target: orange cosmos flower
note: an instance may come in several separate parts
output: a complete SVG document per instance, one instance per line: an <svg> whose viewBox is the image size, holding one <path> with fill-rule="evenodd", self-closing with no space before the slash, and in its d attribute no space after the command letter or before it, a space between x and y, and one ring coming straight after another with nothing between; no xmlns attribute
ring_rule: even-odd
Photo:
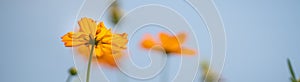
<svg viewBox="0 0 300 82"><path fill-rule="evenodd" d="M94 49L93 56L94 60L96 60L100 63L113 67L116 67L116 64L115 59L119 59L122 55L122 50L126 49L126 45L128 41L127 38L127 34L125 33L119 34L115 34L111 32L111 29L107 29L104 24L103 22L98 23L98 24L93 20L89 18L83 18L78 22L80 29L79 27L79 31L75 32L70 32L61 37L62 41L66 47L75 47L75 50L80 54L81 54L86 57L89 57L90 51L93 46L91 45L94 45Z"/></svg>
<svg viewBox="0 0 300 82"><path fill-rule="evenodd" d="M164 50L167 54L171 53L180 54L193 55L197 53L194 50L186 48L181 46L182 42L183 44L186 38L186 34L184 33L180 33L176 35L178 36L173 36L169 35L166 33L161 32L159 35L159 37L160 41L156 42L152 37L151 35L146 35L144 39L142 40L141 45L144 48L148 49L153 48L155 50L162 51ZM158 45L162 47L163 49L157 47L153 47L157 45Z"/></svg>

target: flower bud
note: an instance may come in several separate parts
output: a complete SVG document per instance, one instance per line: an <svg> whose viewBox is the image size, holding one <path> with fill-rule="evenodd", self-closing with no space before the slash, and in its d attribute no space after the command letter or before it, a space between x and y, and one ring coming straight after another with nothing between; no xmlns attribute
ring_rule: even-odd
<svg viewBox="0 0 300 82"><path fill-rule="evenodd" d="M70 75L75 76L73 75L77 75L77 69L74 67L70 68L69 71Z"/></svg>

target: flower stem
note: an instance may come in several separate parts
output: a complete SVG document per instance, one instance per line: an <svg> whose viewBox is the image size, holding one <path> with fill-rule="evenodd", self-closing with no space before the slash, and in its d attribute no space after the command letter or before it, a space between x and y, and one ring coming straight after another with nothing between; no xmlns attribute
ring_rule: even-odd
<svg viewBox="0 0 300 82"><path fill-rule="evenodd" d="M86 82L89 82L90 74L91 65L93 53L94 52L94 48L95 44L92 44L92 47L89 58L88 65L86 78Z"/></svg>
<svg viewBox="0 0 300 82"><path fill-rule="evenodd" d="M167 60L165 66L165 67L162 71L163 73L161 78L161 82L169 82L169 78L170 78L169 74L170 68L169 70L170 64L169 54L168 56L167 54Z"/></svg>
<svg viewBox="0 0 300 82"><path fill-rule="evenodd" d="M71 77L73 76L69 75L66 81L67 82L71 82Z"/></svg>
<svg viewBox="0 0 300 82"><path fill-rule="evenodd" d="M296 78L294 73L295 73L293 70L292 63L291 65L290 59L287 59L288 66L292 77L291 78L292 82L297 82Z"/></svg>
<svg viewBox="0 0 300 82"><path fill-rule="evenodd" d="M118 81L116 82L128 82L128 81L125 75L124 76L122 72L119 68L118 71L115 72L118 79Z"/></svg>

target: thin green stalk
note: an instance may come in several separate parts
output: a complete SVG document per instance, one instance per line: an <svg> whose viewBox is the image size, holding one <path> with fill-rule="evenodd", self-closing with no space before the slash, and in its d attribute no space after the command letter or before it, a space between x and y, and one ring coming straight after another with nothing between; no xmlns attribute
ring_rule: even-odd
<svg viewBox="0 0 300 82"><path fill-rule="evenodd" d="M290 59L287 59L289 69L292 77L291 78L292 82L295 82L296 80L296 78L291 64Z"/></svg>
<svg viewBox="0 0 300 82"><path fill-rule="evenodd" d="M167 52L167 59L165 67L162 71L163 73L161 78L161 82L169 82L169 78L170 78L169 74L170 68L170 62L169 55Z"/></svg>
<svg viewBox="0 0 300 82"><path fill-rule="evenodd" d="M71 77L73 76L69 75L66 81L67 82L71 82Z"/></svg>
<svg viewBox="0 0 300 82"><path fill-rule="evenodd" d="M128 82L128 80L126 76L126 74L125 76L119 68L116 72L115 70L116 77L117 75L118 81L116 82Z"/></svg>
<svg viewBox="0 0 300 82"><path fill-rule="evenodd" d="M92 59L93 54L94 50L94 48L95 44L92 44L92 48L89 56L89 60L88 65L86 78L86 82L89 82L90 75L90 71Z"/></svg>

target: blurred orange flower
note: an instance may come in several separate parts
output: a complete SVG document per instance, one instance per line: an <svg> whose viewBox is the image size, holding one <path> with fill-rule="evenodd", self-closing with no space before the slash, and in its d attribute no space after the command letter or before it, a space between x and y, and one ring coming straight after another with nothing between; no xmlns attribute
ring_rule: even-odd
<svg viewBox="0 0 300 82"><path fill-rule="evenodd" d="M182 54L190 55L194 55L197 53L194 50L183 47L180 45L184 43L186 38L186 34L184 33L180 33L175 36L167 35L169 34L161 32L160 34L159 32L159 37L160 41L156 42L151 35L145 35L144 39L141 42L141 46L144 48L148 49L152 48L152 49L160 51L165 51L168 55L169 53ZM154 47L156 46L160 46L163 48L158 47Z"/></svg>
<svg viewBox="0 0 300 82"><path fill-rule="evenodd" d="M115 34L111 32L111 29L107 29L104 24L103 22L98 23L98 24L93 20L90 18L86 18L86 17L81 19L78 23L80 28L79 27L79 31L75 32L70 32L61 37L62 41L66 47L75 47L75 49L78 53L83 55L87 57L89 57L90 51L93 46L91 45L95 45L94 46L93 58L99 62L100 63L107 65L111 67L116 67L116 64L115 59L117 59L121 58L122 54L122 50L126 49L126 45L128 41L127 38L127 34L125 33L119 34Z"/></svg>

